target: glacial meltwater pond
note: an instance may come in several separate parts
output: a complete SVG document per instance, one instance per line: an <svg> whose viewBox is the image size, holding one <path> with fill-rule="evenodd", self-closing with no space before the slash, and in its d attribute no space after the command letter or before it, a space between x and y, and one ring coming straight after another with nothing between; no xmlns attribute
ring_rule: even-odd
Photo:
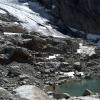
<svg viewBox="0 0 100 100"><path fill-rule="evenodd" d="M72 96L81 96L85 90L85 89L89 89L90 90L94 93L100 93L100 80L96 79L92 79L94 80L89 80L75 81L71 82L63 84L64 85L60 85L60 86L56 88L61 92L66 93L66 92L70 94Z"/></svg>

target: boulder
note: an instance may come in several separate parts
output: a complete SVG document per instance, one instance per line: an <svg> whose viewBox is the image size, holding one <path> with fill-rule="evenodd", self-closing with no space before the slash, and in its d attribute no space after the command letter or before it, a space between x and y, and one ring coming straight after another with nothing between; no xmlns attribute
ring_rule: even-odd
<svg viewBox="0 0 100 100"><path fill-rule="evenodd" d="M82 67L80 62L75 62L74 65L74 69L78 71L81 71Z"/></svg>
<svg viewBox="0 0 100 100"><path fill-rule="evenodd" d="M20 68L19 70L19 66L10 66L9 70L8 68L8 72L7 76L12 77L16 77L20 75L21 73Z"/></svg>
<svg viewBox="0 0 100 100"><path fill-rule="evenodd" d="M29 49L28 51L27 49L22 47L8 46L6 45L4 48L4 52L10 60L10 61L14 60L12 61L25 62L26 61L27 62L32 60L32 56L30 52L29 53Z"/></svg>
<svg viewBox="0 0 100 100"><path fill-rule="evenodd" d="M8 32L21 33L27 32L21 25L17 23L17 24L13 22L10 22L10 20L8 19L9 22L4 21L1 21L0 24L0 32ZM8 18L7 16L4 18Z"/></svg>
<svg viewBox="0 0 100 100"><path fill-rule="evenodd" d="M4 64L5 62L5 64L9 62L9 58L4 54L0 54L0 64Z"/></svg>
<svg viewBox="0 0 100 100"><path fill-rule="evenodd" d="M83 94L83 96L86 96L93 95L93 92L91 90L87 89L86 89Z"/></svg>
<svg viewBox="0 0 100 100"><path fill-rule="evenodd" d="M53 97L57 99L61 99L65 98L66 99L70 98L70 95L67 93L53 93Z"/></svg>
<svg viewBox="0 0 100 100"><path fill-rule="evenodd" d="M14 100L14 96L8 91L5 89L1 87L0 88L0 100Z"/></svg>
<svg viewBox="0 0 100 100"><path fill-rule="evenodd" d="M14 90L16 93L16 94L19 98L25 100L23 99L30 100L50 100L50 99L46 93L43 93L45 92L41 90L37 87L32 85L24 85L22 86L21 86Z"/></svg>

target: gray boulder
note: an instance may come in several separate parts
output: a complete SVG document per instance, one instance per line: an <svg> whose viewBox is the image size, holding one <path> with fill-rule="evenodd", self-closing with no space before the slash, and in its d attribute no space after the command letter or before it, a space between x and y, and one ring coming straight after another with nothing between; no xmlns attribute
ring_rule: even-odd
<svg viewBox="0 0 100 100"><path fill-rule="evenodd" d="M86 96L93 95L93 92L91 90L87 89L86 89L83 94L83 96Z"/></svg>
<svg viewBox="0 0 100 100"><path fill-rule="evenodd" d="M41 90L37 87L32 85L24 85L20 87L19 87L13 91L17 92L16 93L16 97L17 95L20 99L21 100L25 100L23 99L28 100L50 100L50 99L46 93L43 93L45 92Z"/></svg>
<svg viewBox="0 0 100 100"><path fill-rule="evenodd" d="M0 88L0 100L14 100L14 96L8 91L5 89L1 87Z"/></svg>
<svg viewBox="0 0 100 100"><path fill-rule="evenodd" d="M9 70L8 68L8 72L7 76L12 77L16 77L20 75L21 73L20 68L19 70L19 66L10 66Z"/></svg>

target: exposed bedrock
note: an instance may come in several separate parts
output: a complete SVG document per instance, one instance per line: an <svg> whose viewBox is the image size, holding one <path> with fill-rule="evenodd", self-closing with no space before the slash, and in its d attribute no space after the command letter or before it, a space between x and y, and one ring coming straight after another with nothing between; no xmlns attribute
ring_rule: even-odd
<svg viewBox="0 0 100 100"><path fill-rule="evenodd" d="M91 33L95 33L99 34L100 32L100 18L99 20L100 16L100 1L98 0L40 0L43 4L52 9L52 12L56 17L61 19L66 26L72 27L77 29L80 30Z"/></svg>

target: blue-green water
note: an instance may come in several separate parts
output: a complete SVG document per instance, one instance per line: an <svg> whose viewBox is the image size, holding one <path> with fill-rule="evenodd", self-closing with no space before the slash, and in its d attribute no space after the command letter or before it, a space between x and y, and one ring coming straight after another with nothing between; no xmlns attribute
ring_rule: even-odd
<svg viewBox="0 0 100 100"><path fill-rule="evenodd" d="M82 95L86 88L87 89L88 89L95 93L100 93L100 80L94 79L96 80L84 80L76 82L75 81L68 83L62 84L64 85L59 86L60 91L64 93L66 92L70 94L72 96L78 96Z"/></svg>

